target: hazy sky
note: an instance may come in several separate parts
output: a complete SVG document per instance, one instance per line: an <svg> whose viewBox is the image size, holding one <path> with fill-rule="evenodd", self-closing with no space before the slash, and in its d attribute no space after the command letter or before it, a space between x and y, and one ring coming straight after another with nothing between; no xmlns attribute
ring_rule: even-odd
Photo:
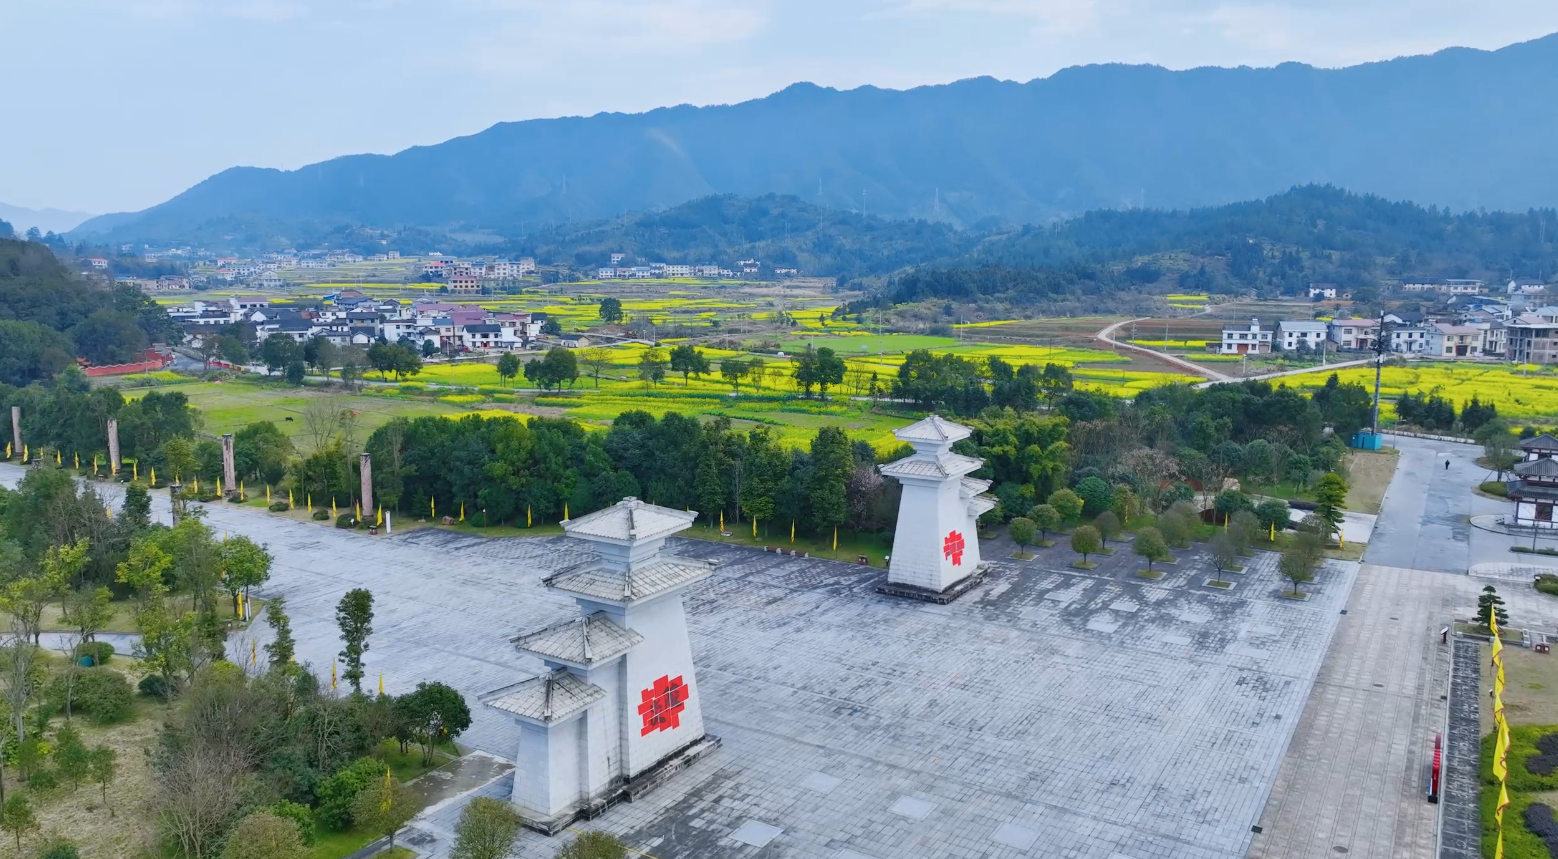
<svg viewBox="0 0 1558 859"><path fill-rule="evenodd" d="M345 153L392 151L476 132L498 121L746 100L803 80L841 88L870 84L898 88L983 75L1025 81L1076 64L1117 61L1183 68L1204 65L1271 65L1288 59L1335 67L1459 45L1491 49L1558 30L1558 4L1548 0L1019 0L69 0L0 0L0 79L5 81L0 127L0 202L105 212L150 206L231 165L295 167Z"/></svg>

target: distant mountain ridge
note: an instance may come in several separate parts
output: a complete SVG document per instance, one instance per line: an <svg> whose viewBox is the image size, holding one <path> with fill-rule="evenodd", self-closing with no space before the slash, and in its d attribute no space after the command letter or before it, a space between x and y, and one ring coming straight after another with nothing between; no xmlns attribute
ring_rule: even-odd
<svg viewBox="0 0 1558 859"><path fill-rule="evenodd" d="M1491 52L1461 48L1334 70L1289 63L1270 68L1168 70L1152 66L1100 65L1070 68L1026 84L979 78L903 91L864 87L844 92L804 83L740 104L501 123L474 135L387 155L350 155L291 171L246 167L231 168L142 213L100 216L77 229L96 238L175 240L201 229L289 231L304 225L412 226L518 235L529 225L593 219L671 206L711 194L786 194L836 208L973 225L982 222L1038 223L1099 208L1187 208L1258 198L1304 183L1328 183L1382 196L1450 207L1521 210L1558 201L1558 123L1549 106L1558 102L1557 34Z"/></svg>
<svg viewBox="0 0 1558 859"><path fill-rule="evenodd" d="M43 233L51 232L64 233L74 229L83 223L97 216L93 214L48 208L39 210L16 206L0 202L0 220L9 222L18 234L25 234L29 228L36 227Z"/></svg>

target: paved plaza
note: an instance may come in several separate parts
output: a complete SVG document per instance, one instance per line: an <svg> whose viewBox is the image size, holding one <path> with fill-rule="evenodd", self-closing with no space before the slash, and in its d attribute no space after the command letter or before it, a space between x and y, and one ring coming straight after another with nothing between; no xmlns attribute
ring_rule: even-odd
<svg viewBox="0 0 1558 859"><path fill-rule="evenodd" d="M997 561L985 583L948 607L902 601L874 593L881 571L693 541L674 541L676 551L721 562L713 577L688 593L687 607L709 730L724 740L722 748L654 793L585 825L610 830L655 858L737 856L884 859L901 856L1292 857L1329 855L1431 857L1437 812L1419 794L1429 745L1442 720L1448 654L1436 634L1451 617L1468 615L1485 580L1465 575L1468 566L1509 564L1508 537L1470 528L1464 517L1499 507L1465 491L1482 478L1473 447L1402 440L1403 457L1362 566L1331 562L1304 603L1280 599L1274 554L1259 554L1230 593L1206 588L1207 568L1189 553L1157 583L1134 577L1142 562L1125 547L1094 571L1071 570L1068 549L1039 550L1034 561L1011 560L1009 544L986 549ZM221 505L209 505L211 525L266 541L278 558L272 590L288 594L301 657L325 668L338 647L333 605L349 587L371 588L378 606L368 675L398 694L423 679L442 679L471 696L535 674L541 666L511 650L509 636L571 615L572 603L547 592L538 579L580 558L567 539L492 540L427 529L376 539ZM464 799L434 808L409 836L426 854L442 856ZM482 708L465 744L511 759L518 728ZM1554 625L1545 597L1500 585L1517 624ZM560 840L525 834L518 856L550 858ZM482 790L503 795L507 777Z"/></svg>

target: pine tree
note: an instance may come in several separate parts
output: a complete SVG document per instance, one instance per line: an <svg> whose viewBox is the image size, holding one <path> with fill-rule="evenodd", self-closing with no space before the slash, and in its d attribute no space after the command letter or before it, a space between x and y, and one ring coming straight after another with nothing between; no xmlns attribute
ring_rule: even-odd
<svg viewBox="0 0 1558 859"><path fill-rule="evenodd" d="M1494 586L1490 585L1484 587L1482 592L1478 599L1478 608L1477 619L1479 624L1486 628L1491 628L1492 619L1496 616L1498 623L1502 627L1508 623L1508 616L1504 606L1504 601L1497 594Z"/></svg>
<svg viewBox="0 0 1558 859"><path fill-rule="evenodd" d="M290 628L290 618L285 612L285 598L278 594L270 599L265 607L266 621L274 632L274 640L264 646L272 669L286 671L292 663L295 653L295 643Z"/></svg>
<svg viewBox="0 0 1558 859"><path fill-rule="evenodd" d="M699 459L695 480L695 492L698 504L709 518L711 527L719 522L720 513L724 506L725 490L721 475L719 451L716 445L708 444Z"/></svg>

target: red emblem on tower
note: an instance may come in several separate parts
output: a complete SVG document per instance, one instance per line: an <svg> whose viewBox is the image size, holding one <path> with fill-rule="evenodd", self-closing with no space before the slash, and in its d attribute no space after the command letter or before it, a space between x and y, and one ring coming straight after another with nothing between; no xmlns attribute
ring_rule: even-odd
<svg viewBox="0 0 1558 859"><path fill-rule="evenodd" d="M683 676L679 675L674 678L664 676L655 681L651 687L641 691L641 703L637 709L643 721L641 736L645 736L653 732L669 730L679 727L679 718L689 697L689 691L683 680Z"/></svg>
<svg viewBox="0 0 1558 859"><path fill-rule="evenodd" d="M949 558L954 566L960 566L965 548L964 536L954 529L944 539L943 545L944 557Z"/></svg>

